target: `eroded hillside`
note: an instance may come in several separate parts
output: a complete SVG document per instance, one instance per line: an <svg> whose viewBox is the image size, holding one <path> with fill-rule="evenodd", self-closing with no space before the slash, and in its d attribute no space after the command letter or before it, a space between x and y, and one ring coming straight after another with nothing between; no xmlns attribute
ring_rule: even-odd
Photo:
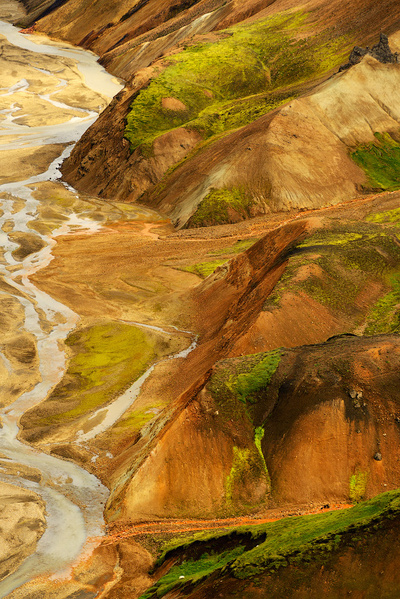
<svg viewBox="0 0 400 599"><path fill-rule="evenodd" d="M400 282L400 101L400 21L397 2L359 0L346 7L338 1L253 0L224 2L216 0L132 0L117 3L68 0L59 4L24 2L30 26L43 8L51 11L35 22L34 29L97 51L104 66L128 83L81 138L62 168L65 180L81 192L44 182L32 191L40 206L29 238L15 238L18 261L35 254L34 233L53 232L60 223L76 213L99 223L96 230L58 236L51 264L29 276L32 282L80 316L79 326L66 337L67 365L63 376L43 401L22 415L20 439L46 453L78 463L99 478L111 491L104 509L109 533L85 565L77 564L65 589L60 582L34 581L33 590L55 599L96 592L109 599L167 597L264 597L267 588L269 596L374 598L400 588L396 567L400 442L399 328ZM360 60L340 72L354 46L375 46L374 52L355 51ZM187 531L219 529L187 539Z"/></svg>
<svg viewBox="0 0 400 599"><path fill-rule="evenodd" d="M134 57L123 44L114 51L128 67L113 72L128 79L127 87L82 140L64 166L64 176L79 189L102 196L146 203L168 215L178 225L198 226L231 222L272 211L328 205L359 195L367 184L365 174L350 156L360 144L372 143L374 133L395 132L399 126L397 117L399 64L381 65L368 56L359 65L340 75L335 74L347 58L354 44L374 44L383 28L393 34L397 28L393 2L381 7L354 5L344 14L336 4L338 27L333 20L333 9L318 2L299 8L278 2L249 5L244 13L232 2L220 8L213 7L178 38L169 43L161 30L154 29L153 36L137 46ZM199 3L184 13L187 19L203 4ZM315 89L316 84L330 77L325 84ZM362 114L363 118L351 118L355 113ZM46 22L39 21L39 27L46 28ZM105 54L103 61L112 69Z"/></svg>

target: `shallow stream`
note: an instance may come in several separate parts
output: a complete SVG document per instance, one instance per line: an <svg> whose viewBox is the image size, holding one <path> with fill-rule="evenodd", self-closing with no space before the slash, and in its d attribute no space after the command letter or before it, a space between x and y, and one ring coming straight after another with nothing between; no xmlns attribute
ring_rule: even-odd
<svg viewBox="0 0 400 599"><path fill-rule="evenodd" d="M28 488L41 495L46 504L47 529L39 541L36 553L27 558L19 569L0 582L0 597L5 597L15 588L36 576L58 574L68 569L76 558L92 548L90 538L101 536L103 529L103 507L109 492L95 477L71 462L40 452L17 440L18 421L25 411L43 400L62 377L65 367L65 356L61 342L76 325L78 318L71 310L39 290L29 280L27 276L49 263L54 240L47 235L34 230L35 239L43 248L22 258L18 255L19 244L14 240L34 234L29 224L38 217L39 202L34 197L35 184L59 178L59 165L72 149L73 145L96 118L97 112L122 86L103 70L92 53L37 39L33 41L8 23L0 23L0 40L11 42L5 47L11 58L16 46L30 71L27 75L19 69L17 80L12 70L8 80L0 80L0 101L11 103L0 111L0 160L3 166L0 175L7 180L0 185L0 237L3 254L0 264L0 299L9 298L12 303L19 302L24 314L22 326L18 325L19 332L27 332L36 339L40 383L36 381L1 411L0 452L2 459L33 468L40 473L40 482L8 474L6 468L0 467L0 480ZM13 173L15 161L32 147L46 148L55 147L56 158L48 159L43 172L35 172L25 179L23 165L35 160L29 154L21 163L17 181L10 181L8 166ZM70 105L65 97L58 99L57 94L73 82L74 72L80 87L90 99L83 108L78 108L76 100ZM21 123L21 111L26 121L29 108L39 100L52 116L48 124L34 126ZM76 214L70 214L53 236L76 229L95 230L100 224ZM3 371L13 372L13 366L3 351L0 355ZM54 117L58 110L65 114L65 118ZM47 91L40 92L40 78ZM97 110L88 104L96 105L96 94L99 94ZM37 81L33 79L32 69L36 72ZM68 81L62 74L68 72Z"/></svg>

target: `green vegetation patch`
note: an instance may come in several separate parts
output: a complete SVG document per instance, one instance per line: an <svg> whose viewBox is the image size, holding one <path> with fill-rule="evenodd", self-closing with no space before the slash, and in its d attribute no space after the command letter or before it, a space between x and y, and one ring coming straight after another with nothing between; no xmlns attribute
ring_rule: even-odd
<svg viewBox="0 0 400 599"><path fill-rule="evenodd" d="M268 481L269 487L271 486L271 481L268 469L262 449L262 440L264 437L265 432L263 427L262 426L255 428L255 433L254 442L258 452L263 465L264 471Z"/></svg>
<svg viewBox="0 0 400 599"><path fill-rule="evenodd" d="M375 282L387 288L390 274L396 272L400 263L400 250L394 230L388 226L384 228L377 222L336 225L332 229L318 232L299 245L291 257L285 272L264 305L264 310L271 310L280 304L282 296L286 293L304 292L319 303L334 311L350 317L361 318L366 309L363 305L358 306L356 301L360 294L370 286L371 282ZM393 303L393 297L387 299Z"/></svg>
<svg viewBox="0 0 400 599"><path fill-rule="evenodd" d="M196 211L187 223L186 227L198 227L214 225L226 224L240 220L249 218L251 215L250 211L253 204L253 200L249 198L243 190L237 188L229 189L215 189L213 188L200 203Z"/></svg>
<svg viewBox="0 0 400 599"><path fill-rule="evenodd" d="M208 384L208 388L217 404L222 406L226 410L228 415L232 415L235 410L240 412L240 408L235 405L237 401L246 406L250 406L258 401L259 395L266 390L272 378L280 363L282 353L280 349L247 356L241 358L228 360L220 362L220 367L212 376Z"/></svg>
<svg viewBox="0 0 400 599"><path fill-rule="evenodd" d="M375 529L386 519L400 516L400 491L391 491L359 504L350 509L327 512L316 515L285 518L275 522L252 526L245 526L232 529L200 533L184 538L177 538L167 543L158 563L159 566L174 555L177 561L167 574L163 577L143 595L141 599L151 599L165 595L171 589L195 584L217 572L219 577L225 574L242 579L247 579L267 571L273 572L283 567L305 561L320 559L339 547L344 537L347 546L359 535Z"/></svg>
<svg viewBox="0 0 400 599"><path fill-rule="evenodd" d="M281 350L274 350L270 352L248 372L246 373L239 374L234 384L233 382L235 391L239 400L245 403L254 403L257 399L257 395L259 392L267 387L281 360Z"/></svg>
<svg viewBox="0 0 400 599"><path fill-rule="evenodd" d="M357 503L363 500L366 492L366 488L368 480L368 472L357 470L350 478L350 483L349 496L352 503Z"/></svg>
<svg viewBox="0 0 400 599"><path fill-rule="evenodd" d="M210 259L206 261L204 262L192 264L181 269L195 274L202 278L206 278L216 270L220 266L221 266L227 262L230 256L246 251L250 247L259 239L257 238L251 238L249 239L239 240L232 246L209 252ZM211 259L217 256L226 256L225 258L215 259Z"/></svg>
<svg viewBox="0 0 400 599"><path fill-rule="evenodd" d="M312 37L306 37L305 21L308 15L302 12L285 12L252 23L240 24L221 32L218 41L193 45L179 53L168 57L165 62L166 67L159 76L151 81L147 88L141 91L132 103L125 132L132 150L140 146L148 148L157 137L170 130L183 126L197 130L206 138L246 125L267 112L296 96L300 92L289 88L317 77L341 64L351 47L348 39L342 37L332 41L328 32ZM305 38L299 40L303 29ZM180 101L175 104L166 98Z"/></svg>
<svg viewBox="0 0 400 599"><path fill-rule="evenodd" d="M68 336L66 344L73 349L73 354L62 382L57 386L48 401L65 401L65 410L46 418L42 418L40 424L47 424L74 419L108 403L122 392L144 372L149 364L156 356L156 337L140 328L119 323L112 322L95 326L77 331Z"/></svg>
<svg viewBox="0 0 400 599"><path fill-rule="evenodd" d="M310 247L327 246L332 245L336 246L344 245L349 243L363 238L363 235L355 232L340 232L328 231L324 232L322 231L307 239L298 246L301 248Z"/></svg>
<svg viewBox="0 0 400 599"><path fill-rule="evenodd" d="M131 435L135 431L140 431L143 427L157 416L166 406L166 404L156 400L150 404L148 404L140 409L135 409L135 403L129 413L121 418L113 427L112 432L118 435L123 435L127 433L128 430Z"/></svg>
<svg viewBox="0 0 400 599"><path fill-rule="evenodd" d="M396 273L389 277L389 283L392 288L392 290L379 299L372 309L367 320L367 326L365 330L365 335L374 335L378 334L400 332L400 274Z"/></svg>
<svg viewBox="0 0 400 599"><path fill-rule="evenodd" d="M240 506L240 513L244 512L248 513L260 508L261 498L255 503L249 503L246 491L248 485L256 481L260 482L265 480L266 486L266 490L264 500L268 496L271 482L263 454L261 448L255 443L244 448L233 446L233 460L231 470L225 481L225 513L236 514L238 506Z"/></svg>
<svg viewBox="0 0 400 599"><path fill-rule="evenodd" d="M319 303L331 309L339 311L350 315L354 309L354 303L361 289L361 281L362 277L355 274L348 273L348 276L344 276L341 270L337 259L331 260L326 256L322 256L317 263L322 268L323 276L314 276L300 283L300 287L309 295Z"/></svg>
<svg viewBox="0 0 400 599"><path fill-rule="evenodd" d="M184 268L185 271L193 273L203 278L207 277L214 272L216 268L223 265L227 261L224 259L219 260L209 261L194 264Z"/></svg>
<svg viewBox="0 0 400 599"><path fill-rule="evenodd" d="M209 255L230 254L237 254L241 253L245 251L254 245L260 238L247 238L249 239L238 240L233 246L222 248L218 250L213 250Z"/></svg>
<svg viewBox="0 0 400 599"><path fill-rule="evenodd" d="M249 461L251 452L249 448L241 448L234 446L233 449L233 461L231 470L226 480L225 486L226 500L228 506L232 504L233 498L234 489L237 483L240 482L247 468Z"/></svg>
<svg viewBox="0 0 400 599"><path fill-rule="evenodd" d="M351 155L352 159L364 170L368 178L368 184L370 188L392 191L400 190L400 144L387 133L374 133L376 140L372 143L363 145L357 148Z"/></svg>
<svg viewBox="0 0 400 599"><path fill-rule="evenodd" d="M400 221L400 208L396 208L388 211L380 212L369 215L366 220L370 222L379 223L396 223Z"/></svg>

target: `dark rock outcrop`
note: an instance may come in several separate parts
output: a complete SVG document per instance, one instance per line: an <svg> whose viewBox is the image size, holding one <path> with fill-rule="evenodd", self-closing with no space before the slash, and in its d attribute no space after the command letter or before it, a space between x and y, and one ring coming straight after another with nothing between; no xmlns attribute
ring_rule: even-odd
<svg viewBox="0 0 400 599"><path fill-rule="evenodd" d="M349 62L340 67L339 72L346 70L360 62L365 55L370 55L381 63L395 63L400 61L400 57L397 52L393 53L390 48L388 36L381 32L379 43L374 46L370 49L369 47L363 48L355 46L352 51L349 58Z"/></svg>

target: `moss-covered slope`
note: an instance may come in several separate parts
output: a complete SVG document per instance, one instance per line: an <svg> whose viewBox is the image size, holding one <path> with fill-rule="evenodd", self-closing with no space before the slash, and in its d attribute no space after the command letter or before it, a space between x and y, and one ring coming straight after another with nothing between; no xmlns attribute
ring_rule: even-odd
<svg viewBox="0 0 400 599"><path fill-rule="evenodd" d="M351 595L360 591L362 597L395 597L400 591L400 577L389 574L398 557L400 548L396 537L400 518L399 491L393 491L349 509L309 516L287 518L276 522L248 527L241 527L228 531L199 534L187 539L176 540L168 544L157 564L169 564L169 571L150 589L141 598L150 599L157 597L209 597L218 592L224 597L240 596L248 598L269 597L317 597L316 591L333 598ZM385 563L380 562L380 584L376 576L373 545L383 542L386 551L391 541L390 552ZM343 561L347 566L352 558L358 565L342 579ZM311 572L319 575L313 582ZM382 555L380 548L375 555Z"/></svg>
<svg viewBox="0 0 400 599"><path fill-rule="evenodd" d="M322 75L342 62L348 50L349 41L345 38L332 41L328 33L306 38L308 14L302 12L287 12L249 24L237 26L221 32L214 42L196 44L169 58L169 64L161 74L133 100L127 119L126 137L130 142L132 150L141 145L148 145L158 136L174 128L185 126L198 130L204 139L247 124L297 95L298 91L290 90L294 85Z"/></svg>

